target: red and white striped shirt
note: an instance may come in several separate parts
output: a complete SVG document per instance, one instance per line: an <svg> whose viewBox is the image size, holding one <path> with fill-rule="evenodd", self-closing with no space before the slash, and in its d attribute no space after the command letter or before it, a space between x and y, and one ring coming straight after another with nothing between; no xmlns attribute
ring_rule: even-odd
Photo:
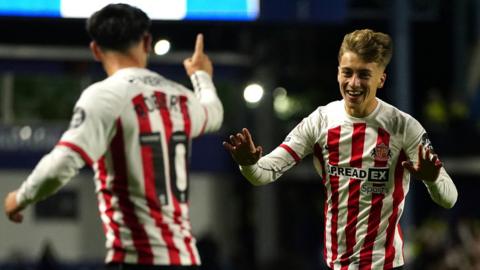
<svg viewBox="0 0 480 270"><path fill-rule="evenodd" d="M49 181L67 182L83 164L77 160L79 156L94 169L96 192L105 234L107 251L106 262L152 265L200 265L200 260L189 219L188 192L188 172L191 140L205 132L218 131L223 119L223 108L209 75L202 71L195 72L191 77L195 93L176 83L146 69L138 68L127 68L118 71L110 77L87 88L77 102L70 128L66 131L55 149L43 159L20 189L17 199L20 204L28 204L49 195L39 187Z"/></svg>
<svg viewBox="0 0 480 270"><path fill-rule="evenodd" d="M410 160L416 162L418 158L418 144L431 148L431 144L422 126L411 116L378 99L379 103L371 114L363 118L355 118L346 113L343 101L336 101L319 108L306 118L293 129L282 144L269 154L263 157L254 166L241 166L241 172L252 183L258 185L272 182L307 155L313 154L315 167L322 180L326 196L324 207L324 257L328 266L333 269L389 269L404 265L402 232L399 223L404 207L406 195L409 189L410 174L401 165L402 161ZM457 196L457 189L443 167L435 183L425 183L433 200L444 207L449 208L455 203Z"/></svg>

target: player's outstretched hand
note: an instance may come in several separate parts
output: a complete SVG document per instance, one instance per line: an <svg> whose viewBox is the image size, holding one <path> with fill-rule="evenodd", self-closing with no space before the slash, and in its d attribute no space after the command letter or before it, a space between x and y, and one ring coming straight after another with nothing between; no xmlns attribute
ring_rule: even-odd
<svg viewBox="0 0 480 270"><path fill-rule="evenodd" d="M240 165L253 165L259 160L262 155L263 150L261 146L255 146L251 134L247 128L243 128L241 133L237 133L236 135L230 135L229 138L230 142L224 141L223 144L224 148L229 151L233 159Z"/></svg>
<svg viewBox="0 0 480 270"><path fill-rule="evenodd" d="M21 213L22 208L17 204L16 197L16 191L12 191L14 192L7 193L9 194L6 196L4 204L5 212L8 218L12 221L16 223L20 223L23 219L23 215Z"/></svg>
<svg viewBox="0 0 480 270"><path fill-rule="evenodd" d="M183 63L186 71L190 77L195 71L202 70L206 72L211 76L213 76L213 66L208 56L204 53L204 49L203 34L198 34L196 40L194 53L193 53L192 57L185 59Z"/></svg>
<svg viewBox="0 0 480 270"><path fill-rule="evenodd" d="M427 148L424 156L423 151L423 146L419 144L418 149L418 160L417 164L414 164L410 161L403 161L402 166L410 172L413 177L426 181L431 182L435 182L439 174L440 170L443 165L436 154L431 154L430 149Z"/></svg>

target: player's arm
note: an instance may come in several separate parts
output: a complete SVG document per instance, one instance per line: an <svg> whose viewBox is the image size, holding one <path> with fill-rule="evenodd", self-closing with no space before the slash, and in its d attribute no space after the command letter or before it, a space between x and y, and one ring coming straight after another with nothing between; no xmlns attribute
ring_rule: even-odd
<svg viewBox="0 0 480 270"><path fill-rule="evenodd" d="M282 175L284 171L279 170L275 170L276 162L273 161L280 158L276 155L274 155L275 151L264 157L262 155L263 150L261 146L256 146L248 129L243 128L241 133L229 136L229 141L224 141L223 145L227 151L229 151L232 157L237 164L239 164L241 172L248 181L254 185L263 185L272 182ZM277 164L278 166L278 159Z"/></svg>
<svg viewBox="0 0 480 270"><path fill-rule="evenodd" d="M308 155L311 151L314 140L314 123L318 123L318 112L314 112L293 129L288 136L286 141L267 155L262 157L263 150L261 146L256 146L248 129L244 128L241 133L229 136L229 141L224 141L223 145L227 151L229 151L234 161L240 165L240 171L247 180L254 185L262 185L270 183L276 180L288 170L298 163L304 156Z"/></svg>
<svg viewBox="0 0 480 270"><path fill-rule="evenodd" d="M57 146L48 154L43 157L23 184L16 190L9 193L5 199L5 212L8 218L14 222L21 222L23 218L21 212L26 207L31 204L51 196L77 174L79 169L85 164L79 154L65 147Z"/></svg>
<svg viewBox="0 0 480 270"><path fill-rule="evenodd" d="M411 118L407 125L407 130L404 134L405 138L407 155L409 156L410 160L402 163L402 166L409 171L412 176L423 181L427 188L431 198L436 203L445 208L452 208L457 200L458 193L454 183L444 168L442 163L437 155L433 152L433 148L424 129L419 122Z"/></svg>
<svg viewBox="0 0 480 270"><path fill-rule="evenodd" d="M194 53L191 57L184 60L184 66L187 73L190 77L194 90L195 95L203 108L205 115L202 127L200 133L207 132L212 132L219 129L223 121L223 106L217 95L215 87L212 80L213 72L213 66L211 61L204 51L203 34L198 34L197 36Z"/></svg>
<svg viewBox="0 0 480 270"><path fill-rule="evenodd" d="M93 87L85 90L76 105L70 127L62 136L58 144L50 153L43 157L24 183L20 187L17 191L9 194L5 200L5 211L8 217L13 221L20 222L21 218L20 211L30 204L34 203L53 194L78 173L78 170L86 164L91 166L94 161L98 160L105 151L109 142L109 135L118 116L119 108L122 108L122 103L125 98L116 91L96 91Z"/></svg>
<svg viewBox="0 0 480 270"><path fill-rule="evenodd" d="M259 169L257 163L261 157L263 150L261 146L256 146L250 133L248 129L243 128L241 133L229 136L229 141L224 141L223 144L224 148L230 153L233 159L236 163L240 165L240 169L245 178L254 185L261 185L270 182L272 177L266 173Z"/></svg>

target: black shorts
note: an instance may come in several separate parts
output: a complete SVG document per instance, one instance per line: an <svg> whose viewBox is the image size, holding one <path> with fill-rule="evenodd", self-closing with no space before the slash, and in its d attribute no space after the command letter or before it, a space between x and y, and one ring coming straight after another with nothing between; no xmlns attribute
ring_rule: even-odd
<svg viewBox="0 0 480 270"><path fill-rule="evenodd" d="M121 264L117 263L113 263L111 264L107 264L105 267L106 270L201 270L200 266L169 266L149 265L127 264L123 263Z"/></svg>

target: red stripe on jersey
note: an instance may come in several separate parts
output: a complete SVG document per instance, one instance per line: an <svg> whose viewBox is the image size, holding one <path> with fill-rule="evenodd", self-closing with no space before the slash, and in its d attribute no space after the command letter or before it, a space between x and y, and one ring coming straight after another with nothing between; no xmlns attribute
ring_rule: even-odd
<svg viewBox="0 0 480 270"><path fill-rule="evenodd" d="M165 140L167 143L167 152L170 153L170 150L169 150L172 132L173 126L170 116L170 113L167 106L166 106L166 94L162 92L155 92L155 95L160 104L165 104L164 106L160 106L160 114L164 128L165 136ZM180 265L181 263L180 259L179 250L174 244L173 240L172 238L170 245L169 251L170 261L172 265ZM174 206L174 214L173 212L174 217L173 219L176 224L180 225L179 217L182 213L177 200L171 191L166 191L171 194L172 202ZM170 179L170 190L172 189L171 185L174 185L175 179ZM167 162L167 164L171 164L171 162ZM165 169L170 170L170 167ZM168 158L173 158L172 156Z"/></svg>
<svg viewBox="0 0 480 270"><path fill-rule="evenodd" d="M338 219L339 191L339 176L330 175L331 197L331 211L332 215L331 224L331 239L332 245L331 249L332 255L332 262L330 266L333 269L333 263L336 259L338 254L338 239L337 235L338 223ZM336 127L328 130L327 142L329 154L329 158L328 158L330 165L337 166L339 162L339 144L340 138L341 126Z"/></svg>
<svg viewBox="0 0 480 270"><path fill-rule="evenodd" d="M372 198L371 207L368 220L367 234L365 238L363 246L360 252L360 264L359 268L362 270L367 269L371 269L373 250L379 227L381 219L381 212L383 205L384 194L372 193ZM390 134L382 128L378 128L378 135L377 139L376 146L377 147L381 146L382 144L388 148L389 146ZM380 159L376 158L375 159L374 167L386 167L388 163L388 158L384 158ZM388 155L388 153L384 153L384 155Z"/></svg>
<svg viewBox="0 0 480 270"><path fill-rule="evenodd" d="M119 118L116 123L117 131L111 142L111 150L113 161L114 173L115 177L113 181L112 191L118 198L118 202L126 225L130 230L134 245L138 253L138 264L153 264L153 255L147 234L144 227L140 222L135 212L135 207L130 198L128 180L127 164L125 154L122 123Z"/></svg>
<svg viewBox="0 0 480 270"><path fill-rule="evenodd" d="M160 113L164 127L165 136L167 140L165 141L168 143L170 139L172 131L172 122L170 118L170 113L167 106L166 94L161 92L155 92L155 95L160 108L159 107Z"/></svg>
<svg viewBox="0 0 480 270"><path fill-rule="evenodd" d="M359 211L360 183L361 183L360 179L350 178L349 183L348 208L347 213L347 222L345 230L346 236L346 252L341 256L340 261L342 266L341 270L347 269L350 262L349 258L353 253L353 249L356 243L356 233L357 219ZM364 146L366 125L365 123L355 123L352 136L352 141L350 165L351 167L362 168L362 158Z"/></svg>
<svg viewBox="0 0 480 270"><path fill-rule="evenodd" d="M391 214L388 220L388 225L386 235L385 252L385 256L384 269L389 269L393 268L393 261L395 257L395 253L396 251L394 245L395 229L398 225L399 232L402 240L402 246L403 244L403 239L400 227L398 223L398 217L399 207L400 203L404 200L403 179L404 173L404 169L402 165L401 166L402 162L407 160L407 156L403 150L399 153L399 157L395 169L394 187L393 198L393 209Z"/></svg>
<svg viewBox="0 0 480 270"><path fill-rule="evenodd" d="M97 163L99 176L98 177L100 184L100 193L103 198L105 204L105 208L104 213L109 219L109 224L104 224L104 228L107 233L107 228L109 228L113 231L114 238L112 246L114 252L111 262L123 262L125 255L125 250L121 242L119 226L114 219L114 215L115 211L112 206L111 199L112 201L112 193L107 186L107 178L108 174L106 168L105 161L105 157L101 157Z"/></svg>
<svg viewBox="0 0 480 270"><path fill-rule="evenodd" d="M184 131L186 134L188 138L190 138L191 128L191 124L190 117L189 115L187 102L188 100L186 96L180 96L180 106L184 122Z"/></svg>
<svg viewBox="0 0 480 270"><path fill-rule="evenodd" d="M146 199L149 209L150 215L154 220L156 225L159 229L163 239L166 242L169 253L170 262L176 262L179 260L178 251L173 242L172 236L172 232L169 230L168 225L164 224L160 204L156 190L155 175L155 171L153 157L154 154L151 145L141 145L141 150L145 188ZM140 134L151 134L152 130L147 107L145 103L143 95L139 95L132 99L132 101L135 107L140 108L143 114L137 113L137 118ZM163 153L155 153L158 154L163 155Z"/></svg>
<svg viewBox="0 0 480 270"><path fill-rule="evenodd" d="M296 163L300 162L301 159L300 158L296 152L287 145L285 144L281 144L280 147L284 148L294 159Z"/></svg>
<svg viewBox="0 0 480 270"><path fill-rule="evenodd" d="M192 261L192 265L196 265L199 263L196 260L195 256L193 252L192 245L192 237L190 236L188 236L184 238L184 240L185 244L189 253L190 259Z"/></svg>
<svg viewBox="0 0 480 270"><path fill-rule="evenodd" d="M180 105L183 118L184 122L184 132L186 133L188 142L190 140L191 128L191 123L190 116L188 110L187 101L188 101L186 96L180 96ZM192 245L191 247L192 237L188 236L184 238L184 242L186 246L190 256L191 262L192 260L192 265L196 265L197 264L195 256L193 252ZM186 166L185 170L187 174L187 180L188 178L188 173L189 171L188 166L188 162L184 165ZM179 212L181 215L181 210L179 206L178 207ZM178 224L182 224L180 220L178 220ZM177 217L177 219L181 218Z"/></svg>
<svg viewBox="0 0 480 270"><path fill-rule="evenodd" d="M87 164L90 166L92 166L94 162L93 161L85 151L80 147L73 143L64 141L60 141L56 144L59 146L65 146L71 149L79 154L86 163Z"/></svg>
<svg viewBox="0 0 480 270"><path fill-rule="evenodd" d="M327 258L326 237L326 226L328 207L327 199L326 180L326 172L325 163L322 152L322 149L318 143L317 142L314 146L314 155L319 161L321 166L322 174L322 181L324 193L324 238L323 236L324 241L324 245L323 254L325 260Z"/></svg>
<svg viewBox="0 0 480 270"><path fill-rule="evenodd" d="M321 146L317 143L314 146L314 153L315 157L319 160L321 166L322 172L322 181L325 186L326 180L326 173L325 162L323 157L322 150Z"/></svg>

